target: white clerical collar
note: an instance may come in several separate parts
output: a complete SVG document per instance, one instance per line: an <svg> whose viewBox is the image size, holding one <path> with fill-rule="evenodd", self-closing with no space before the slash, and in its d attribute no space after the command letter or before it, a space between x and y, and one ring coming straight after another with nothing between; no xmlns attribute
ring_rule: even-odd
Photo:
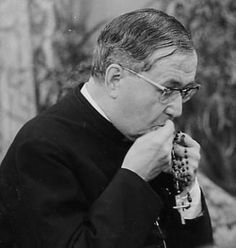
<svg viewBox="0 0 236 248"><path fill-rule="evenodd" d="M109 121L110 121L104 112L95 101L91 96L88 91L86 87L86 85L89 83L87 82L82 86L81 91L81 93L94 108L105 118ZM92 81L93 81L93 80L92 76L89 80L89 82Z"/></svg>

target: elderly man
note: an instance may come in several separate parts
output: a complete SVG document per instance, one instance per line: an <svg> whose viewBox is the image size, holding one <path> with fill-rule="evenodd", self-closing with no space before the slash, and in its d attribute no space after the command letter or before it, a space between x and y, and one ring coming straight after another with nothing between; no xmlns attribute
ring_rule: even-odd
<svg viewBox="0 0 236 248"><path fill-rule="evenodd" d="M61 101L26 124L17 135L1 165L0 172L1 216L2 223L1 247L9 247L30 248L34 247L53 248L135 248L166 247L171 248L196 247L212 243L212 231L208 211L196 177L196 173L200 158L200 145L185 133L176 133L173 120L181 115L183 103L189 100L199 87L194 81L197 65L197 57L190 35L180 23L174 18L154 9L141 9L120 16L111 21L102 31L98 39L94 54L91 76L88 82L76 88Z"/></svg>

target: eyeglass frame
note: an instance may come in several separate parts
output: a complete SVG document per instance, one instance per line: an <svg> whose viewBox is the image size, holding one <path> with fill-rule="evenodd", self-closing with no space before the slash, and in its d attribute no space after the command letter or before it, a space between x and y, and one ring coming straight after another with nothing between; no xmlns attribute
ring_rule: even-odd
<svg viewBox="0 0 236 248"><path fill-rule="evenodd" d="M199 84L195 83L195 85L193 87L189 88L185 88L187 85L182 88L178 88L166 87L159 84L148 78L133 70L128 68L121 65L120 65L123 69L133 74L147 82L153 85L159 89L160 90L161 90L163 95L167 93L167 92L174 91L178 91L180 94L182 98L182 100L184 100L183 96L183 92L186 90L195 89L200 90L198 89L202 86ZM191 97L190 97L186 100L182 102L184 103L191 99Z"/></svg>

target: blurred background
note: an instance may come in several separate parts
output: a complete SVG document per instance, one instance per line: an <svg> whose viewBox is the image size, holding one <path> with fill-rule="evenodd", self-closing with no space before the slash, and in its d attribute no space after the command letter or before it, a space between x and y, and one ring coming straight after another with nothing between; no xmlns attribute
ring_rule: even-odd
<svg viewBox="0 0 236 248"><path fill-rule="evenodd" d="M0 0L0 162L18 130L25 122L57 101L72 88L76 85L88 79L93 49L97 37L104 24L116 16L125 12L145 7L153 7L164 11L174 16L186 26L191 32L199 57L198 73L196 80L203 85L197 96L185 105L183 116L179 119L177 124L180 129L192 135L202 145L202 158L200 168L201 172L199 178L203 186L210 207L217 247L235 247L236 239L236 80L236 0L231 0Z"/></svg>

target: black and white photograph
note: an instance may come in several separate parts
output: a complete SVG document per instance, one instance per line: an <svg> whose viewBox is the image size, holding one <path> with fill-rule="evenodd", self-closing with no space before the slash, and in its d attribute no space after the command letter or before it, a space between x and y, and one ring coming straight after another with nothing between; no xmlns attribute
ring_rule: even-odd
<svg viewBox="0 0 236 248"><path fill-rule="evenodd" d="M236 248L236 0L0 0L0 248Z"/></svg>

